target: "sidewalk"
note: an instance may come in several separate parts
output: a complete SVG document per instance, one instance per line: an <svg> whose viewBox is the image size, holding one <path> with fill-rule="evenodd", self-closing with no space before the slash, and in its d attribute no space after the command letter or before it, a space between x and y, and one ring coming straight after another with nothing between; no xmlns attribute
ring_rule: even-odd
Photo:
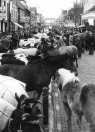
<svg viewBox="0 0 95 132"><path fill-rule="evenodd" d="M52 124L54 127L53 126L50 132L68 132L66 120L66 115L64 111L64 108L62 103L60 94L58 90L57 85L56 83L52 83L51 88L52 86L52 91L53 97L51 97L51 101L52 101L53 108L51 109L52 111L53 121L51 122L55 124ZM88 52L85 52L85 54L82 54L82 58L80 59L78 59L78 63L79 65L78 69L79 77L82 83L94 83L95 85L95 52L94 55L89 55ZM76 116L77 115L73 114L72 119L72 126L73 126L72 130L73 128L72 132L79 132L79 131L76 121ZM89 132L89 128L87 123L84 117L83 118L82 122L83 121L82 125L83 129L85 132Z"/></svg>

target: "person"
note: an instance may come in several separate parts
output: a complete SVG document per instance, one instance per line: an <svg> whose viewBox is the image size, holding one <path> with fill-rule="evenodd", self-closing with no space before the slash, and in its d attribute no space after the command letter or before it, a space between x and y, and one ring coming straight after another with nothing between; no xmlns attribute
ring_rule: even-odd
<svg viewBox="0 0 95 132"><path fill-rule="evenodd" d="M73 33L70 33L69 40L69 45L73 45Z"/></svg>
<svg viewBox="0 0 95 132"><path fill-rule="evenodd" d="M24 39L28 39L28 36L27 31L24 31Z"/></svg>
<svg viewBox="0 0 95 132"><path fill-rule="evenodd" d="M16 32L14 30L12 31L12 35L11 39L14 45L13 44L13 49L16 49L18 46L18 38L19 38Z"/></svg>
<svg viewBox="0 0 95 132"><path fill-rule="evenodd" d="M88 39L88 43L89 51L89 55L93 55L94 45L94 38L91 31L90 30L89 35L90 35Z"/></svg>
<svg viewBox="0 0 95 132"><path fill-rule="evenodd" d="M82 53L84 53L85 47L85 39L83 34L80 34L81 47Z"/></svg>
<svg viewBox="0 0 95 132"><path fill-rule="evenodd" d="M81 42L79 36L79 34L76 39L76 46L78 49L78 58L81 58Z"/></svg>
<svg viewBox="0 0 95 132"><path fill-rule="evenodd" d="M67 39L67 46L69 46L69 32L67 30L67 34L66 32L65 36Z"/></svg>

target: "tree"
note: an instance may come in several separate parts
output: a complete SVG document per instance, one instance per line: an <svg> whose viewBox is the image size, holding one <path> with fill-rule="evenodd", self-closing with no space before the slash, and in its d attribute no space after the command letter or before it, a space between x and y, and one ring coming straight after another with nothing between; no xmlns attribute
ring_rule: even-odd
<svg viewBox="0 0 95 132"><path fill-rule="evenodd" d="M75 21L75 25L76 27L76 23L80 23L81 21L81 15L83 12L83 4L81 3L75 2L73 6L73 8L72 8L68 11L70 18L70 19Z"/></svg>

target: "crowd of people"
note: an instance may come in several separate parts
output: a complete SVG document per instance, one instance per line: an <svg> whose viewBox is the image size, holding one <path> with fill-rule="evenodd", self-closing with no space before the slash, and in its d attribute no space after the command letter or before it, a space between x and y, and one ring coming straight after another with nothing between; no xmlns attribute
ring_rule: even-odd
<svg viewBox="0 0 95 132"><path fill-rule="evenodd" d="M25 39L28 40L26 39L31 38L35 35L33 34L42 33L46 32L49 37L49 39L52 45L54 45L54 47L58 47L58 48L65 45L65 46L74 45L78 48L78 57L81 58L81 53L84 53L84 50L89 51L89 55L93 55L93 52L95 48L95 44L94 46L95 41L94 32L90 31L92 30L87 30L83 33L80 33L79 30L75 30L73 29L67 28L64 30L59 31L53 28L47 30L44 28L40 29L36 28L32 30L28 29L21 29L17 31L11 31L10 36L11 36L11 40L14 42L15 48L15 49L19 47L19 43L21 39ZM0 39L3 39L8 36L7 32L4 32L0 34Z"/></svg>

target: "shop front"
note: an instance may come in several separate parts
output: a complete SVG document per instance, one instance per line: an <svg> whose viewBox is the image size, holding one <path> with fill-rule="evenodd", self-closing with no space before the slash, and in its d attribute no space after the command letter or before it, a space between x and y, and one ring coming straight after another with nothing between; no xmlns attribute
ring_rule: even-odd
<svg viewBox="0 0 95 132"><path fill-rule="evenodd" d="M19 29L19 28L23 28L23 26L17 23L19 22L15 20L16 21L12 20L11 21L11 31L15 30L15 31Z"/></svg>

